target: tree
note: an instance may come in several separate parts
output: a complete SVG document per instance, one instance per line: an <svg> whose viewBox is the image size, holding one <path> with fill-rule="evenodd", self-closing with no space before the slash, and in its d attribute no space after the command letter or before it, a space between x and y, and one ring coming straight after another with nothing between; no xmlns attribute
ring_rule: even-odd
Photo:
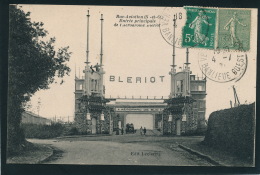
<svg viewBox="0 0 260 175"><path fill-rule="evenodd" d="M8 97L7 138L7 148L9 154L20 151L25 140L23 133L20 126L21 122L21 116L26 103L35 92L41 89L48 89L50 84L54 82L57 77L61 79L60 82L63 83L62 77L69 75L70 69L66 64L70 58L71 52L68 51L69 47L62 47L55 51L54 44L55 42L55 38L46 39L48 32L43 27L43 22L31 22L30 17L30 12L26 13L21 9L20 9L15 6L10 6L9 11L9 43L8 86Z"/></svg>

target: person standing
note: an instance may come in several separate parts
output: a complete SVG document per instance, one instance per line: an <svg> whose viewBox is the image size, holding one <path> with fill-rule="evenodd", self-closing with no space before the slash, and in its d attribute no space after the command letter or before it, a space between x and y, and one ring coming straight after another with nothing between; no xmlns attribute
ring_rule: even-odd
<svg viewBox="0 0 260 175"><path fill-rule="evenodd" d="M140 135L142 135L143 131L143 129L141 125L140 131Z"/></svg>
<svg viewBox="0 0 260 175"><path fill-rule="evenodd" d="M146 134L146 130L145 126L143 130L144 134L145 136Z"/></svg>
<svg viewBox="0 0 260 175"><path fill-rule="evenodd" d="M121 131L122 136L124 133L124 128L122 126Z"/></svg>

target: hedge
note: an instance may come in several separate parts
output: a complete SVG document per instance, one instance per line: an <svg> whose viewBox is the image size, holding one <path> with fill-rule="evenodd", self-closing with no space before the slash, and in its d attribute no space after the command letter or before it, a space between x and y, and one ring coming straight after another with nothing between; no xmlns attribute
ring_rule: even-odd
<svg viewBox="0 0 260 175"><path fill-rule="evenodd" d="M204 142L205 143L210 146L227 151L235 155L244 159L252 160L254 153L254 144L255 122L255 103L248 105L242 105L234 108L226 109L220 111L216 111L211 114L208 121L208 126L205 137Z"/></svg>
<svg viewBox="0 0 260 175"><path fill-rule="evenodd" d="M57 137L62 135L64 131L64 126L62 124L58 123L54 123L50 125L45 125L39 124L41 125L33 124L22 124L22 128L24 131L25 137L28 138L35 138L44 139Z"/></svg>

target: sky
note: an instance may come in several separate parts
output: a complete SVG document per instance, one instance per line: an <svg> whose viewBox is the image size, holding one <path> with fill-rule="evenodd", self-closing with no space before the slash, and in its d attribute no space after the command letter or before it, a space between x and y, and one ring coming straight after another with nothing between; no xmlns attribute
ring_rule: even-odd
<svg viewBox="0 0 260 175"><path fill-rule="evenodd" d="M44 27L49 33L48 37L56 37L55 48L69 46L72 53L71 58L67 65L71 68L70 76L64 77L65 83L61 84L52 84L48 90L42 90L35 93L31 100L31 111L44 117L52 119L55 116L67 119L69 115L71 120L73 120L74 110L74 93L75 87L74 80L75 76L83 76L84 63L86 60L87 26L87 9L90 13L90 20L89 57L91 64L95 64L99 62L101 29L100 24L100 20L101 12L104 16L103 45L103 61L105 73L104 77L106 89L106 97L133 97L147 96L154 97L159 97L163 96L167 97L170 93L170 77L169 72L171 68L172 60L172 47L164 38L158 26L160 22L159 18L151 18L166 13L171 14L183 12L183 9L176 8L154 7L133 7L91 6L47 5L20 5L25 12L30 11L32 21L40 21L44 23ZM206 119L211 112L230 107L230 100L234 101L234 98L232 86L235 85L240 103L250 103L255 101L256 95L256 52L257 24L256 19L257 11L253 9L252 13L251 26L250 51L247 52L248 58L248 65L247 70L244 75L239 81L223 83L207 80ZM190 64L192 73L201 77L202 73L199 67L199 63L198 59L200 53L212 54L215 51L197 48L191 48L189 56ZM126 27L121 25L129 23L128 21L120 22L120 16L128 16L132 16L132 20L141 20L137 16L148 16L150 20L155 19L155 26L145 27ZM182 67L186 57L185 53L187 49L176 47L176 57L177 71ZM140 77L150 79L150 77L155 77L155 82L139 83L126 83L127 77ZM184 26L186 17L185 12L183 17L177 25L176 32L176 36L180 37L182 24ZM115 76L116 81L110 82L110 76ZM38 112L37 110L38 100L41 104ZM124 82L118 82L119 77ZM160 76L164 76L163 81L161 80ZM235 52L231 53L235 55L239 53ZM135 22L140 25L140 21Z"/></svg>

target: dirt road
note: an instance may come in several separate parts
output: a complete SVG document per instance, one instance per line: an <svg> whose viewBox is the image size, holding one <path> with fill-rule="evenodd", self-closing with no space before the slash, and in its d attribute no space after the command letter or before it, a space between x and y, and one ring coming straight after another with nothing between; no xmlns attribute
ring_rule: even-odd
<svg viewBox="0 0 260 175"><path fill-rule="evenodd" d="M179 148L177 142L175 143L171 138L151 137L147 137L144 139L140 137L122 136L101 136L97 137L83 137L65 138L48 140L32 139L28 141L35 143L39 143L47 145L54 147L63 152L59 158L54 158L45 163L52 164L88 164L92 165L96 164L115 165L149 165L182 166L212 166L210 163L191 154Z"/></svg>

